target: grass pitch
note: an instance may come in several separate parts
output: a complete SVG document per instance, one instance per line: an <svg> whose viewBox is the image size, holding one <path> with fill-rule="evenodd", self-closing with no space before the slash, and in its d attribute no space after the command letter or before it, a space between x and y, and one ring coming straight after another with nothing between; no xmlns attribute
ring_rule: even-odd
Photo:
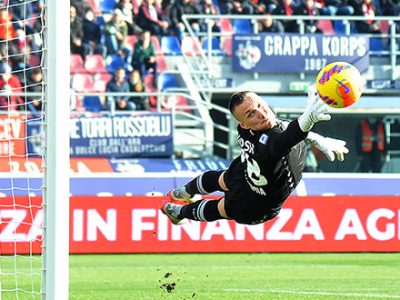
<svg viewBox="0 0 400 300"><path fill-rule="evenodd" d="M231 300L238 299L333 299L400 299L400 253L320 254L316 253L298 254L165 254L107 255L72 255L70 262L70 299L94 300L175 299L210 299L214 300L227 299Z"/></svg>
<svg viewBox="0 0 400 300"><path fill-rule="evenodd" d="M175 299L214 300L297 299L358 299L400 299L400 253L360 253L334 254L330 253L276 254L259 253L255 254L140 254L118 255L70 255L70 300L164 300ZM41 266L40 257L1 257L0 283L3 291L0 296L0 300L33 300L40 299L40 275ZM27 276L33 269L39 271L33 276ZM37 294L31 294L32 289Z"/></svg>

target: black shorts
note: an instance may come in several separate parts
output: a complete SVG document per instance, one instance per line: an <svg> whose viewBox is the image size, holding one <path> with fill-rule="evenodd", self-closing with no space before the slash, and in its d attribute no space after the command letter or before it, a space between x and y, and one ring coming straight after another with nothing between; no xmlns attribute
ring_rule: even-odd
<svg viewBox="0 0 400 300"><path fill-rule="evenodd" d="M238 223L247 224L258 224L272 219L276 217L279 213L284 202L285 201L280 201L272 203L265 197L253 197L255 196L244 191L238 192L233 191L229 191L225 193L225 211L228 217L234 220Z"/></svg>

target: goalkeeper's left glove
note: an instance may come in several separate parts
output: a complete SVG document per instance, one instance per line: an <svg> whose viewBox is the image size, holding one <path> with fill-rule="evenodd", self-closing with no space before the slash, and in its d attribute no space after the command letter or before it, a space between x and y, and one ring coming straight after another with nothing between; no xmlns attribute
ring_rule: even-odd
<svg viewBox="0 0 400 300"><path fill-rule="evenodd" d="M342 140L330 138L328 137L324 137L313 132L309 132L307 139L311 144L316 146L319 150L325 154L329 161L333 162L337 157L338 161L343 161L345 157L345 154L347 154L350 152L346 146L346 142Z"/></svg>

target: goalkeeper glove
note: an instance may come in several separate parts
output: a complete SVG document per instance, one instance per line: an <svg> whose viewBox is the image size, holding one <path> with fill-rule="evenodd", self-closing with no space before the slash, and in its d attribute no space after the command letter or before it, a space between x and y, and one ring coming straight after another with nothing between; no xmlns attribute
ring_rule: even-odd
<svg viewBox="0 0 400 300"><path fill-rule="evenodd" d="M317 147L319 150L325 154L329 161L333 162L337 158L339 162L344 160L344 155L350 152L348 149L345 145L347 145L345 141L322 136L312 132L308 134L307 140Z"/></svg>
<svg viewBox="0 0 400 300"><path fill-rule="evenodd" d="M314 124L320 121L329 121L331 118L330 114L328 114L328 106L320 99L315 86L310 86L308 89L308 100L306 108L304 112L299 116L298 121L300 127L303 132L307 132L310 131Z"/></svg>

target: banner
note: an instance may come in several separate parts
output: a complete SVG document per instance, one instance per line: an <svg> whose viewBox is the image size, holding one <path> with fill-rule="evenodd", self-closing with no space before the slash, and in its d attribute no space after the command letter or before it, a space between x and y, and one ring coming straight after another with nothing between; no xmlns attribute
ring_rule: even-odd
<svg viewBox="0 0 400 300"><path fill-rule="evenodd" d="M172 114L158 114L157 113L140 115L120 114L113 116L81 117L71 119L70 143L70 153L71 157L112 157L116 158L121 157L170 157L173 153L173 135ZM28 135L31 135L40 130L41 122L32 122L28 124ZM37 141L30 139L28 142L28 152L39 154L39 149Z"/></svg>
<svg viewBox="0 0 400 300"><path fill-rule="evenodd" d="M72 197L70 215L70 253L159 253L182 252L394 252L400 251L400 197L350 197L340 196L338 197L309 197L305 198L291 197L286 203L279 216L273 220L259 225L245 225L226 220L221 220L209 223L190 221L180 226L174 225L160 212L159 207L165 198L159 197ZM13 254L15 246L18 253L28 253L31 246L35 253L39 253L42 234L40 227L43 217L43 211L35 206L40 204L40 198L31 199L17 198L18 207L6 206L12 202L12 198L5 198L5 205L0 206L0 248L1 254Z"/></svg>
<svg viewBox="0 0 400 300"><path fill-rule="evenodd" d="M13 156L25 156L25 120L24 116L3 114L0 117L0 156L4 157Z"/></svg>
<svg viewBox="0 0 400 300"><path fill-rule="evenodd" d="M305 34L286 34L260 33L256 35L234 35L233 38L232 72L263 73L316 73L324 66L332 62L338 61L342 61L350 63L356 66L362 73L367 71L369 66L369 36L353 34L351 36L339 35Z"/></svg>

